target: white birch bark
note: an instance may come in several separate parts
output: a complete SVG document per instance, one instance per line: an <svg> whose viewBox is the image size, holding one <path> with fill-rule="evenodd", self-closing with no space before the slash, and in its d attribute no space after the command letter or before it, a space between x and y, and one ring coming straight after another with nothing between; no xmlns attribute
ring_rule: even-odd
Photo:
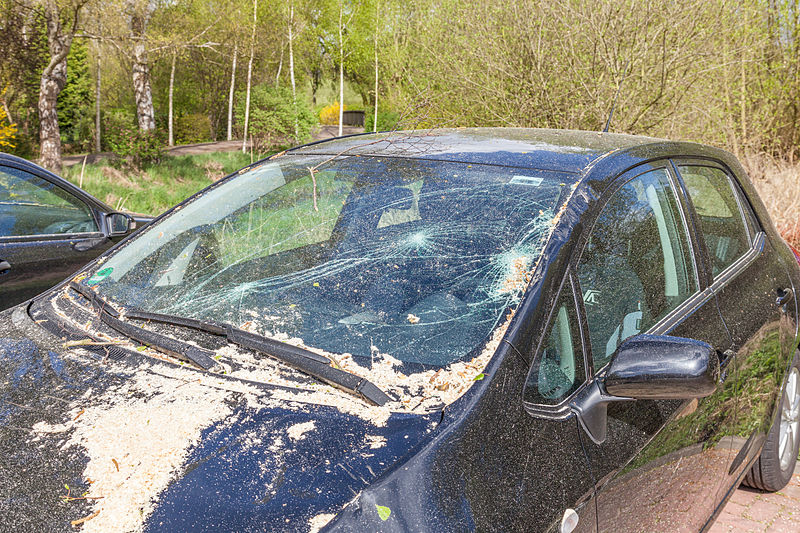
<svg viewBox="0 0 800 533"><path fill-rule="evenodd" d="M378 42L379 20L379 7L380 3L376 0L375 32L374 37L374 56L375 78L374 101L374 111L373 132L377 132L378 118L378 83L379 77L378 54Z"/></svg>
<svg viewBox="0 0 800 533"><path fill-rule="evenodd" d="M227 133L227 141L232 141L233 104L237 61L238 47L238 43L234 43L234 51L233 55L231 79L229 94L228 110Z"/></svg>
<svg viewBox="0 0 800 533"><path fill-rule="evenodd" d="M168 106L168 144L170 147L174 146L174 118L173 107L174 83L177 51L173 49L171 61L170 79L169 83Z"/></svg>
<svg viewBox="0 0 800 533"><path fill-rule="evenodd" d="M66 82L67 72L67 58L78 22L79 12L81 6L77 6L73 12L72 27L66 29L62 27L61 14L55 1L50 0L44 3L44 15L47 29L48 47L50 58L41 76L38 103L40 126L40 165L52 171L59 173L62 167L60 131L58 123L57 110L57 99Z"/></svg>
<svg viewBox="0 0 800 533"><path fill-rule="evenodd" d="M249 129L250 98L251 94L252 67L254 56L254 45L257 20L257 0L253 0L253 22L250 47L250 55L248 64L246 94L245 117L244 130L242 148L242 152L246 154Z"/></svg>
<svg viewBox="0 0 800 533"><path fill-rule="evenodd" d="M289 66L291 87L292 91L294 123L294 141L297 142L299 134L299 129L297 113L297 104L296 87L294 67L293 46L294 9L293 4L290 4L289 23L288 29L289 51Z"/></svg>
<svg viewBox="0 0 800 533"><path fill-rule="evenodd" d="M339 137L343 135L343 121L344 99L343 67L344 55L343 30L343 5L342 0L339 1L339 21L338 30L340 55L339 70L339 110L338 133Z"/></svg>
<svg viewBox="0 0 800 533"><path fill-rule="evenodd" d="M132 78L137 111L137 119L140 130L146 131L155 129L155 125L149 66L146 44L146 30L155 5L148 1L141 9L131 1L129 4L131 11L129 22L133 44Z"/></svg>
<svg viewBox="0 0 800 533"><path fill-rule="evenodd" d="M278 68L276 73L275 84L275 86L276 90L279 86L280 74L281 76L283 62L284 52L284 48L282 42L281 44L281 49Z"/></svg>
<svg viewBox="0 0 800 533"><path fill-rule="evenodd" d="M96 73L95 96L95 152L101 152L101 65L100 48L99 44L96 48L97 55L96 60Z"/></svg>

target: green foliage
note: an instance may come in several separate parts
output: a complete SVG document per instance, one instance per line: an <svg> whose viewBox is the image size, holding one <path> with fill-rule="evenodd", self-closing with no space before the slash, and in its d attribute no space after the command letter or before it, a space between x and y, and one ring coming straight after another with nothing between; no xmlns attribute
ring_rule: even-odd
<svg viewBox="0 0 800 533"><path fill-rule="evenodd" d="M378 117L378 131L391 131L397 129L399 126L401 116L399 114L392 111L381 111L379 108ZM374 117L374 108L366 111L365 126L365 131L373 131Z"/></svg>
<svg viewBox="0 0 800 533"><path fill-rule="evenodd" d="M135 169L140 169L147 165L155 164L162 158L164 144L163 133L157 130L142 131L128 119L126 113L117 111L106 118L105 142L109 149L117 156L114 162L117 166Z"/></svg>
<svg viewBox="0 0 800 533"><path fill-rule="evenodd" d="M249 128L256 149L262 151L279 144L283 145L302 142L310 137L311 128L317 123L309 105L298 99L293 106L291 91L288 87L275 88L265 84L252 87L251 96L250 123ZM237 96L236 113L236 120L240 127L244 126L245 112L245 95L241 93ZM296 140L294 136L295 118L298 127Z"/></svg>
<svg viewBox="0 0 800 533"><path fill-rule="evenodd" d="M200 113L192 113L178 117L175 121L175 140L177 144L189 144L206 142L211 140L211 122L207 115Z"/></svg>
<svg viewBox="0 0 800 533"><path fill-rule="evenodd" d="M64 151L86 151L92 143L94 132L94 113L92 83L90 76L87 45L83 41L75 40L72 45L67 60L67 81L58 98L57 107L59 126L62 142L66 144Z"/></svg>

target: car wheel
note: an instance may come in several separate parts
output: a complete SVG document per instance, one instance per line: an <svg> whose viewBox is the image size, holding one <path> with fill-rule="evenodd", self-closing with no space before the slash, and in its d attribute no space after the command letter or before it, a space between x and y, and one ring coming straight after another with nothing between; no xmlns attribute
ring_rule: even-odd
<svg viewBox="0 0 800 533"><path fill-rule="evenodd" d="M800 352L796 352L793 363L790 369L782 395L780 411L769 431L760 456L746 476L742 483L750 487L772 492L780 490L787 485L793 474L800 444Z"/></svg>

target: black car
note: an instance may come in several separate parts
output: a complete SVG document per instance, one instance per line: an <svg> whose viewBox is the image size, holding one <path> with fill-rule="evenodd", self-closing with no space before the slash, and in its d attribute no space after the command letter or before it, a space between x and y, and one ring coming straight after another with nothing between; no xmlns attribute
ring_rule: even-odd
<svg viewBox="0 0 800 533"><path fill-rule="evenodd" d="M0 311L37 295L76 271L122 238L149 221L149 217L132 216L116 212L108 206L60 177L24 159L0 153Z"/></svg>
<svg viewBox="0 0 800 533"><path fill-rule="evenodd" d="M298 147L249 166L184 201L69 279L28 303L0 313L0 520L4 530L25 531L350 531L697 531L707 529L739 483L774 492L788 483L797 457L800 402L796 285L800 280L798 259L778 235L739 163L729 153L705 146L606 133L511 129L460 129L355 136Z"/></svg>

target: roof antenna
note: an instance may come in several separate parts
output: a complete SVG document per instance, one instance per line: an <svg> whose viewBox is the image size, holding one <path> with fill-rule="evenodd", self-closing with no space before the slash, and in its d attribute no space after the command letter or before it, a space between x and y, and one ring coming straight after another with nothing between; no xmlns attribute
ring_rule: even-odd
<svg viewBox="0 0 800 533"><path fill-rule="evenodd" d="M626 76L629 63L630 59L627 60L623 72L623 74L620 80L616 91L615 96L607 121L603 130L601 131L604 133L608 133L610 125L613 115L617 101L620 90Z"/></svg>

